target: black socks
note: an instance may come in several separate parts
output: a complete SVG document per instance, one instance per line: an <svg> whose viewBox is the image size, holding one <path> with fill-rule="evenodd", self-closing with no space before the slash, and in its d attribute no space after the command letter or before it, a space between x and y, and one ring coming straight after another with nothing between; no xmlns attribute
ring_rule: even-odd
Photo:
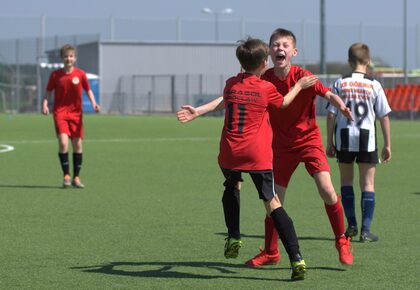
<svg viewBox="0 0 420 290"><path fill-rule="evenodd" d="M275 227L284 246L289 256L290 261L300 261L302 258L299 250L299 246L298 241L293 222L283 208L284 207L279 207L273 211L270 215L272 217Z"/></svg>
<svg viewBox="0 0 420 290"><path fill-rule="evenodd" d="M74 177L79 176L79 175L81 168L82 164L82 160L83 154L81 153L73 153L73 164L74 168L73 169L73 175Z"/></svg>
<svg viewBox="0 0 420 290"><path fill-rule="evenodd" d="M63 175L70 175L69 168L69 166L68 153L60 153L58 154L61 166L63 173Z"/></svg>
<svg viewBox="0 0 420 290"><path fill-rule="evenodd" d="M223 195L222 201L225 219L225 223L228 229L228 236L236 239L240 239L240 192L236 187L226 186Z"/></svg>

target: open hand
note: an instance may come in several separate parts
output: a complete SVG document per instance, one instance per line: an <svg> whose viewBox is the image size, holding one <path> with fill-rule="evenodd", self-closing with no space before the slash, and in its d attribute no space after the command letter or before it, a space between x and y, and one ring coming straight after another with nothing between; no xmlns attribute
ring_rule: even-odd
<svg viewBox="0 0 420 290"><path fill-rule="evenodd" d="M302 89L305 89L310 87L314 85L318 80L318 76L314 75L310 75L308 76L302 77L298 82L301 86Z"/></svg>
<svg viewBox="0 0 420 290"><path fill-rule="evenodd" d="M181 110L177 112L177 118L180 123L186 123L191 121L198 117L199 115L195 107L193 107L189 105L183 105L185 106L181 106Z"/></svg>

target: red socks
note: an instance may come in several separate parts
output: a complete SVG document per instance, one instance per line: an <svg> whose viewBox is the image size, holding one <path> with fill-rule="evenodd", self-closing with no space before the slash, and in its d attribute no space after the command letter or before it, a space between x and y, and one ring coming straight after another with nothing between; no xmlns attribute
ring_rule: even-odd
<svg viewBox="0 0 420 290"><path fill-rule="evenodd" d="M336 203L332 205L324 204L332 228L336 239L337 240L344 235L345 231L345 227L343 209L340 201L340 197L339 197Z"/></svg>
<svg viewBox="0 0 420 290"><path fill-rule="evenodd" d="M275 254L279 251L278 244L279 237L276 229L275 228L274 223L271 217L267 216L266 215L265 222L265 250L269 255Z"/></svg>
<svg viewBox="0 0 420 290"><path fill-rule="evenodd" d="M344 235L345 231L345 226L343 209L339 198L335 204L331 205L324 204L328 217L336 239L337 240ZM269 254L275 254L279 251L278 246L278 241L279 237L277 232L274 226L274 223L271 217L266 216L265 221L265 251Z"/></svg>

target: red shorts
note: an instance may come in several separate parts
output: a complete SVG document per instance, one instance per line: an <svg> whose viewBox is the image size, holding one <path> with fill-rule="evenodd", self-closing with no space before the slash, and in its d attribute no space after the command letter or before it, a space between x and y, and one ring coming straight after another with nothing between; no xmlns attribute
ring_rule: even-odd
<svg viewBox="0 0 420 290"><path fill-rule="evenodd" d="M56 117L55 119L54 117L54 122L57 135L61 134L65 134L69 136L69 138L73 139L74 138L83 138L83 123L82 118L64 118Z"/></svg>
<svg viewBox="0 0 420 290"><path fill-rule="evenodd" d="M274 174L275 184L279 185L283 187L287 187L289 182L292 175L296 169L300 162L304 162L307 171L311 176L316 173L324 171L330 172L330 168L327 159L323 145L315 146L317 145L311 145L302 147L302 149L290 151L291 152L275 152L273 160L273 170Z"/></svg>

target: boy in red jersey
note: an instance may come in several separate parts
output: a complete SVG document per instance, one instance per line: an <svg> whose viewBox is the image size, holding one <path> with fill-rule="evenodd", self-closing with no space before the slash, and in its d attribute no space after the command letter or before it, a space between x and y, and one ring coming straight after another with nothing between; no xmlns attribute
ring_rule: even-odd
<svg viewBox="0 0 420 290"><path fill-rule="evenodd" d="M299 280L304 279L306 267L299 250L299 246L293 223L282 206L274 191L274 186L272 167L272 160L273 154L271 145L273 134L269 119L268 108L275 110L288 106L300 90L314 84L316 80L315 76L302 78L284 98L271 83L260 79L268 64L268 47L262 40L249 38L237 47L236 55L244 71L226 81L224 92L225 119L221 137L218 162L225 179L224 185L223 204L226 225L228 229L224 254L226 258L236 258L241 245L239 223L239 203L240 189L238 185L242 180L241 175L243 171L249 173L265 206L267 214L271 216L275 227L289 256L292 269L291 280Z"/></svg>
<svg viewBox="0 0 420 290"><path fill-rule="evenodd" d="M80 179L79 174L82 163L82 144L83 132L82 109L82 90L85 90L95 112L99 112L99 106L96 102L93 93L90 88L88 80L84 71L75 67L76 57L76 49L69 45L65 45L60 49L61 56L64 66L64 68L52 72L50 76L44 97L42 107L42 112L45 116L49 114L48 101L51 97L52 91L54 91L54 107L53 111L54 121L59 147L59 158L63 173L63 187L68 187L73 186L77 188L85 188ZM73 149L73 179L71 179L69 167L68 154L68 139L71 138Z"/></svg>
<svg viewBox="0 0 420 290"><path fill-rule="evenodd" d="M326 99L348 118L352 119L351 113L342 101L340 97L334 94L319 81L315 85L306 90L301 91L295 101L280 114L276 111L269 108L270 119L273 130L273 169L275 180L275 189L280 198L281 203L284 204L285 194L290 178L300 162L304 162L308 172L314 179L319 193L325 204L325 208L334 233L340 262L344 264L353 264L353 256L351 252L350 240L345 235L345 229L343 209L331 181L330 170L323 145L320 131L315 119L315 99L318 94ZM290 31L281 28L274 31L270 38L270 55L275 67L266 71L262 78L274 84L281 94L287 93L296 83L299 79L306 75L312 75L310 72L291 64L292 58L297 55L295 35ZM280 259L280 253L278 249L278 236L270 216L265 217L265 249L258 255L245 263L251 267L278 263ZM207 107L194 108L190 106L183 106L182 110L178 112L178 118L180 122L187 122L194 119L198 116L207 113ZM219 98L211 102L214 104L221 103L223 99Z"/></svg>

